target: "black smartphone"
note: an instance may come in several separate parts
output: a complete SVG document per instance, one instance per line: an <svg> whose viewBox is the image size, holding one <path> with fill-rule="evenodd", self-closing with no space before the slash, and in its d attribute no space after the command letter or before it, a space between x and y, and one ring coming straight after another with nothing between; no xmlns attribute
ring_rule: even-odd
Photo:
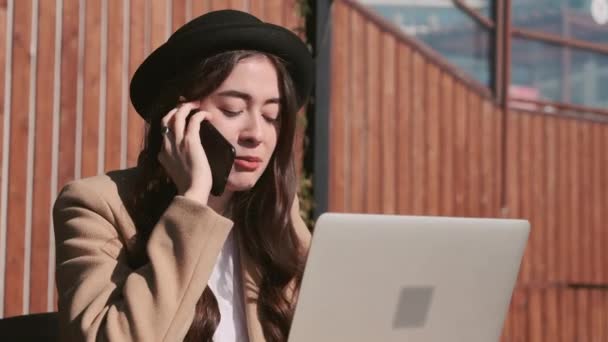
<svg viewBox="0 0 608 342"><path fill-rule="evenodd" d="M219 196L224 192L226 184L236 156L235 148L224 137L209 121L205 120L201 123L200 131L199 131L201 142L210 166L212 177L212 185L211 194L215 196ZM188 116L186 122L188 122L190 117L199 110L192 110Z"/></svg>

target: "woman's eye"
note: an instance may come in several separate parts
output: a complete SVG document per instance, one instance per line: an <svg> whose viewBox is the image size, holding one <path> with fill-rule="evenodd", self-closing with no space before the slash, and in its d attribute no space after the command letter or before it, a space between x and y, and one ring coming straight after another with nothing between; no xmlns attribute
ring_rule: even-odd
<svg viewBox="0 0 608 342"><path fill-rule="evenodd" d="M279 120L278 116L276 117L268 116L264 116L264 118L267 122L272 123L273 123L273 124L278 122Z"/></svg>
<svg viewBox="0 0 608 342"><path fill-rule="evenodd" d="M221 110L225 115L230 116L234 116L238 115L242 113L242 111L233 111L225 109L221 109Z"/></svg>

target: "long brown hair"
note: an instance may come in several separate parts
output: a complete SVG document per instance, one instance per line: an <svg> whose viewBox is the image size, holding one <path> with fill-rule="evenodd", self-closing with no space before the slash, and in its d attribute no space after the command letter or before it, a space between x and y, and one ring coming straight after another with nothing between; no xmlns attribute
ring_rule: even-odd
<svg viewBox="0 0 608 342"><path fill-rule="evenodd" d="M304 264L304 257L290 217L290 208L296 192L296 178L292 151L296 118L295 89L284 62L276 56L254 51L229 51L208 58L193 66L187 74L179 75L169 83L155 107L151 109L147 129L145 145L138 158L138 180L132 198L131 210L137 227L136 246L145 246L152 229L177 193L175 186L167 176L157 158L161 147L160 120L165 113L176 105L181 94L188 101L205 98L217 89L230 74L238 62L253 56L262 55L269 59L277 71L280 94L280 123L277 144L269 165L252 190L234 193L232 215L238 234L244 243L245 251L260 281L258 297L258 312L266 341L286 341L292 320L294 308L291 298L287 298L286 290L293 280L297 290L301 280ZM211 341L220 320L220 314L216 298L208 285L197 303L195 317L184 341ZM144 263L147 259L144 253L137 264Z"/></svg>

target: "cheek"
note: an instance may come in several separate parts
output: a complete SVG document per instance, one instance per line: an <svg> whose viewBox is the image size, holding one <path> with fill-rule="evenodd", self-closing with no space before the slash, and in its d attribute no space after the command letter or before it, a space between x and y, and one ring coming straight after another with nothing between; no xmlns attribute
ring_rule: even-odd
<svg viewBox="0 0 608 342"><path fill-rule="evenodd" d="M278 136L278 129L275 127L270 126L266 134L267 134L268 140L267 138L267 143L272 154L272 152L276 147Z"/></svg>
<svg viewBox="0 0 608 342"><path fill-rule="evenodd" d="M227 119L222 113L216 114L209 120L220 133L232 144L236 146L238 140L239 132L239 125L234 121L227 120Z"/></svg>

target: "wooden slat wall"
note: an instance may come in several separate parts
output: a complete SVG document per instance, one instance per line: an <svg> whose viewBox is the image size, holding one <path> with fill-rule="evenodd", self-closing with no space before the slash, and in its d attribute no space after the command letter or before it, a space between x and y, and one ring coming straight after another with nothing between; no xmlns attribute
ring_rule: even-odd
<svg viewBox="0 0 608 342"><path fill-rule="evenodd" d="M366 13L350 8L347 2L337 1L333 8L332 95L330 122L330 210L337 211L380 213L436 214L470 216L494 216L500 211L501 157L501 131L502 113L489 100L479 96L456 77L431 61L422 53L366 18Z"/></svg>
<svg viewBox="0 0 608 342"><path fill-rule="evenodd" d="M393 29L354 1L340 0L333 4L332 93L330 120L329 210L342 212L523 218L531 220L532 230L504 330L503 341L608 341L607 289L608 285L608 253L604 247L608 242L608 166L605 148L608 144L608 120L593 121L515 110L504 111L476 88L414 41Z"/></svg>
<svg viewBox="0 0 608 342"><path fill-rule="evenodd" d="M191 18L212 10L230 8L251 11L263 20L285 26L302 35L304 22L298 13L297 0L132 0L126 1L104 0L0 0L0 158L1 162L0 215L0 317L55 310L54 255L50 210L58 190L71 179L96 175L106 171L135 165L144 134L144 124L130 104L128 97L128 83L136 68L151 51L165 41L170 33ZM298 141L298 151L301 155L302 142ZM303 137L303 129L299 127L299 136Z"/></svg>

